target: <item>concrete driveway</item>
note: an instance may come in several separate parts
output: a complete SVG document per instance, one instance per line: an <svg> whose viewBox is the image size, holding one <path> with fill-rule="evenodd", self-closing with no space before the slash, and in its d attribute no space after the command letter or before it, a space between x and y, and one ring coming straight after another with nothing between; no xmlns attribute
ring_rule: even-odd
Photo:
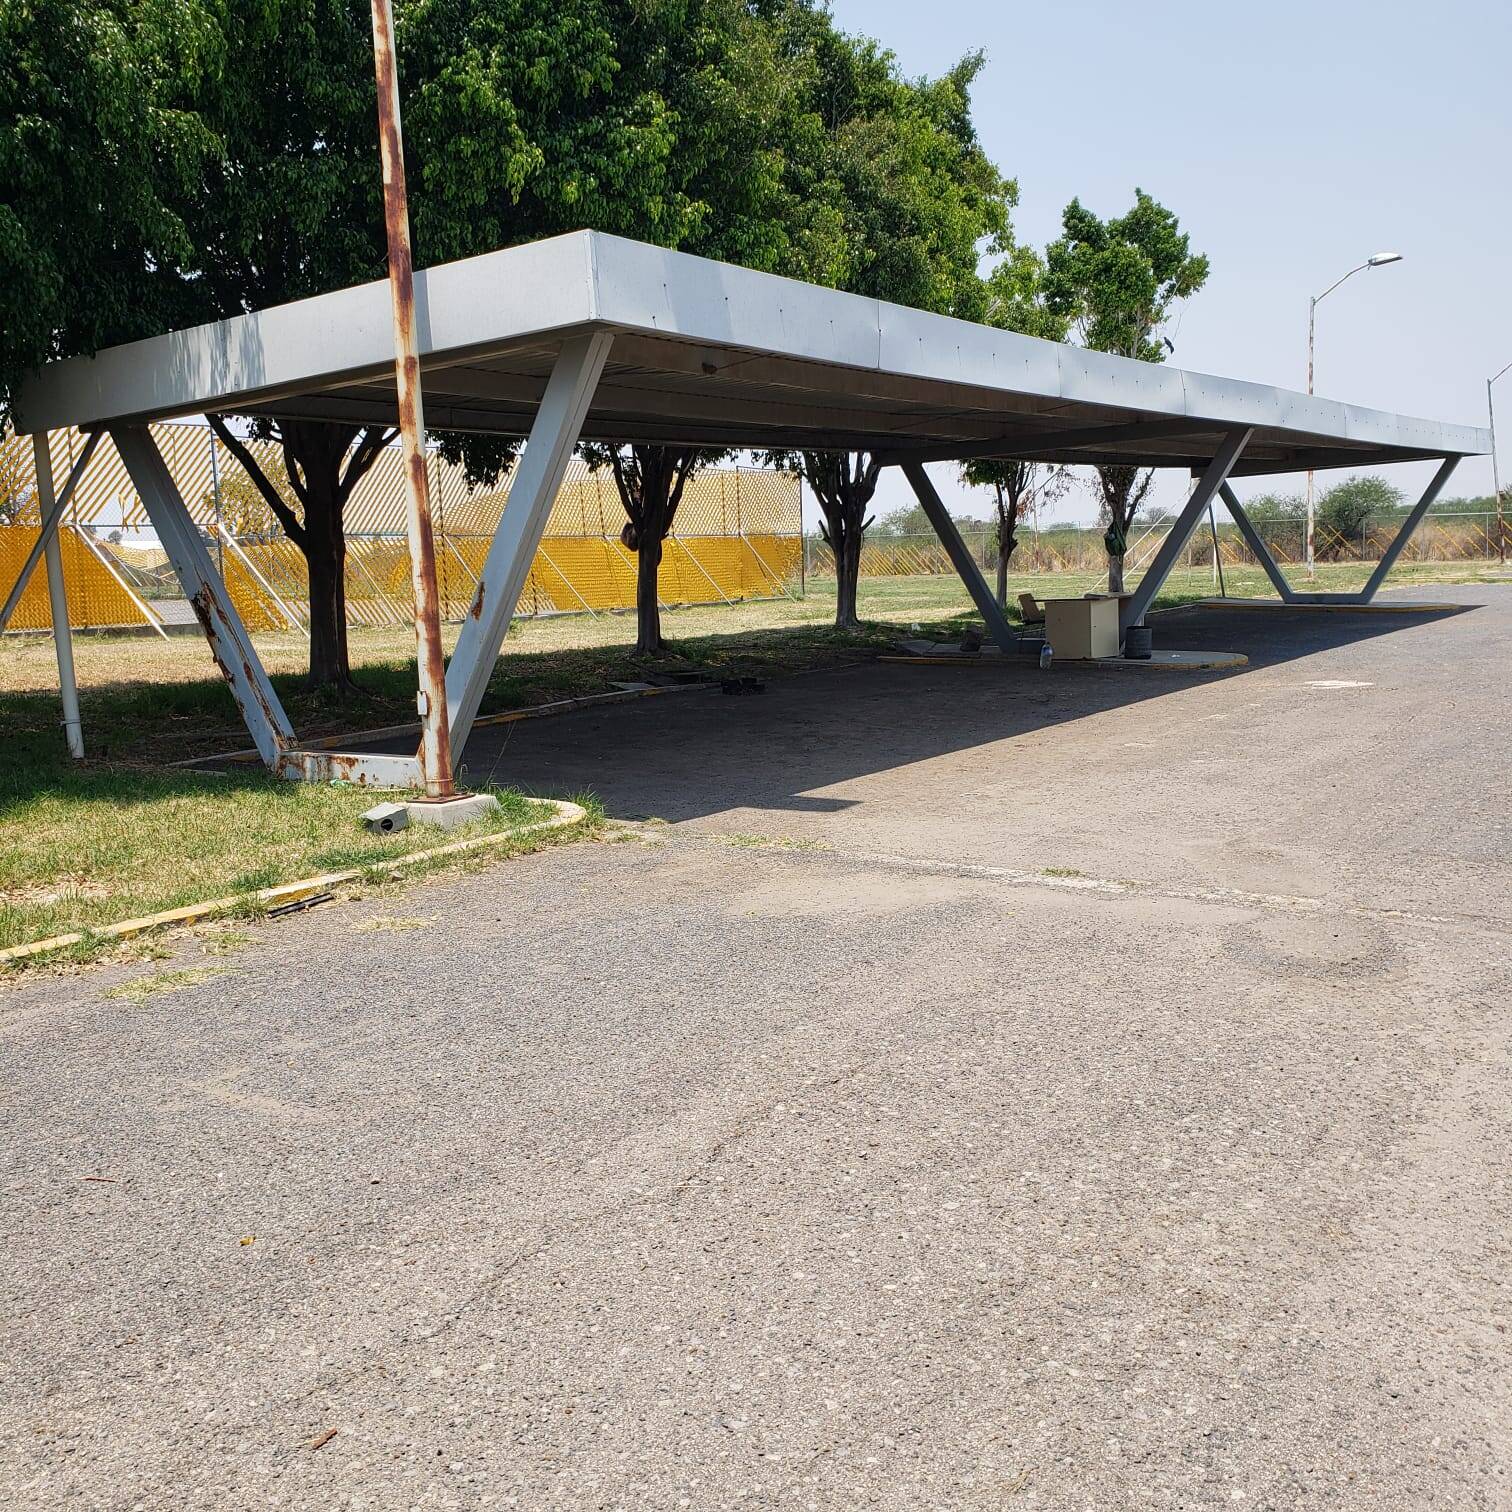
<svg viewBox="0 0 1512 1512"><path fill-rule="evenodd" d="M243 952L37 980L0 996L4 1060L0 1501L14 1507L1031 1508L1501 1508L1512 1506L1512 1354L1506 1334L1512 1155L1506 762L1512 590L1450 590L1464 612L1436 618L1181 614L1162 624L1163 643L1249 650L1253 665L1237 675L872 666L775 683L761 698L689 693L477 734L468 764L552 791L596 788L613 812L670 822L265 926ZM203 964L223 974L138 1003L108 993L133 976Z"/></svg>

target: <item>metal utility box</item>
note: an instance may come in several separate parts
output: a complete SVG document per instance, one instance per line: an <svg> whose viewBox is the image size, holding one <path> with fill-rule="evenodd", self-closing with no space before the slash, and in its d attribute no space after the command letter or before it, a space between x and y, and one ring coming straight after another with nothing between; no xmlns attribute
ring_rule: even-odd
<svg viewBox="0 0 1512 1512"><path fill-rule="evenodd" d="M1120 645L1119 619L1120 599L1113 595L1090 595L1083 598L1045 600L1045 637L1056 659L1080 660L1118 657Z"/></svg>

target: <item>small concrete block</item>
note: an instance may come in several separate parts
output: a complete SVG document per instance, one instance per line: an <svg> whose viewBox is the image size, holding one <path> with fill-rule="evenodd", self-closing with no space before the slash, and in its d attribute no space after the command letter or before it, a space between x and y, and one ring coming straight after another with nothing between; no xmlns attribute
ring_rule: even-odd
<svg viewBox="0 0 1512 1512"><path fill-rule="evenodd" d="M394 802L384 802L365 812L361 817L365 825L373 833L392 833L406 828L410 822L407 804Z"/></svg>
<svg viewBox="0 0 1512 1512"><path fill-rule="evenodd" d="M482 819L499 810L500 805L496 797L489 794L473 794L444 799L413 799L406 805L411 824L426 825L448 830L458 828Z"/></svg>

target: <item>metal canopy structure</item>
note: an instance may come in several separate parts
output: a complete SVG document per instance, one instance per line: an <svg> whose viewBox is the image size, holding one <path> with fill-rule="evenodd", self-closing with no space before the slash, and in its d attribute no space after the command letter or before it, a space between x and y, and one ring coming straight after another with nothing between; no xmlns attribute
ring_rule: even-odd
<svg viewBox="0 0 1512 1512"><path fill-rule="evenodd" d="M1293 392L1085 351L584 230L416 273L415 318L428 424L433 428L528 437L474 603L445 676L452 749L459 759L563 472L579 440L658 442L750 449L869 450L902 467L997 640L1006 647L1014 637L923 469L927 462L993 457L1182 468L1199 480L1161 551L1122 611L1124 627L1139 621L1216 493L1257 545L1227 480L1252 475L1437 459L1441 466L1366 590L1357 595L1301 595L1282 589L1289 601L1367 601L1461 458L1489 451L1488 433L1338 403ZM301 751L145 427L150 421L217 410L312 420L393 424L396 414L393 319L388 284L380 281L49 365L22 388L16 414L24 432L70 426L111 432L270 767L286 774L412 785L414 759ZM1285 581L1261 544L1256 547L1279 589Z"/></svg>

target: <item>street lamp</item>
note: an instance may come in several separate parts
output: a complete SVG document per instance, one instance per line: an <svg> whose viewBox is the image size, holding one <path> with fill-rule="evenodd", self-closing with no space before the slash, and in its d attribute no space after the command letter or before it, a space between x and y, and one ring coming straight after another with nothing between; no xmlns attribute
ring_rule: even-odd
<svg viewBox="0 0 1512 1512"><path fill-rule="evenodd" d="M1511 362L1487 381L1488 416L1490 435L1494 498L1497 520L1498 557L1500 564L1504 566L1506 561L1506 544L1503 511L1503 505L1496 451L1494 411L1492 391L1492 385L1512 368Z"/></svg>
<svg viewBox="0 0 1512 1512"><path fill-rule="evenodd" d="M1314 393L1314 343L1316 306L1350 277L1362 270L1387 265L1402 260L1402 253L1383 251L1375 254L1343 275L1320 294L1310 299L1308 345L1308 395ZM1314 530L1315 526L1313 469L1307 471L1305 556L1307 575L1311 580L1315 575Z"/></svg>

